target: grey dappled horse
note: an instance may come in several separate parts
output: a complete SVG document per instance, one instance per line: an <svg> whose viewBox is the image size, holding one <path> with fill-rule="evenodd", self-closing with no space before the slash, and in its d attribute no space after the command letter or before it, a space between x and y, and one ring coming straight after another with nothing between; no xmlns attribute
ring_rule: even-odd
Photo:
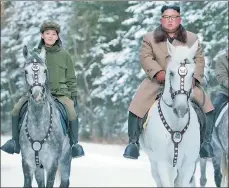
<svg viewBox="0 0 229 188"><path fill-rule="evenodd" d="M28 110L22 123L19 141L20 141L22 160L22 164L24 176L24 187L32 187L32 179L35 172L35 178L39 187L49 187L53 187L56 174L58 167L60 167L61 181L60 187L69 187L69 182L71 162L72 158L70 145L68 136L64 134L60 119L60 114L52 97L48 87L47 68L45 62L45 56L42 56L43 52L40 55L34 52L30 54L28 52L27 47L24 47L23 54L26 60L25 66L24 66L26 82L29 90ZM46 177L43 175L46 170Z"/></svg>
<svg viewBox="0 0 229 188"><path fill-rule="evenodd" d="M228 103L222 110L216 120L214 130L213 128L212 143L214 153L214 157L212 159L214 169L214 173L215 183L217 187L225 186L225 184L229 183L224 181L228 181L228 175L226 174L228 170ZM206 159L201 159L200 162L201 176L200 180L200 184L203 188L206 184L206 180L207 182L206 175Z"/></svg>

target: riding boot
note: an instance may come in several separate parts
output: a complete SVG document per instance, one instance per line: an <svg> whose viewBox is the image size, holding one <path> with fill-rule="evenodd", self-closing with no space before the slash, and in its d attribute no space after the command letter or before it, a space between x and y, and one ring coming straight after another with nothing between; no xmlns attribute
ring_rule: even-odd
<svg viewBox="0 0 229 188"><path fill-rule="evenodd" d="M20 152L19 135L19 130L18 126L19 122L19 117L17 116L12 116L12 139L8 140L1 148L1 150L2 150L10 154L14 154L15 153L19 154Z"/></svg>
<svg viewBox="0 0 229 188"><path fill-rule="evenodd" d="M128 123L128 129L129 143L124 152L123 156L126 158L134 159L138 159L139 155L139 150L140 146L139 142L140 130L139 124L140 120L140 118L131 112L129 112Z"/></svg>
<svg viewBox="0 0 229 188"><path fill-rule="evenodd" d="M70 125L69 134L70 140L70 144L72 148L72 156L73 158L77 157L81 157L84 156L84 151L82 146L78 144L78 131L79 127L78 122L78 118L75 120L69 121L69 127Z"/></svg>
<svg viewBox="0 0 229 188"><path fill-rule="evenodd" d="M214 156L213 151L213 149L211 145L212 134L214 123L214 111L209 111L211 112L206 113L206 124L204 125L205 127L203 129L204 133L203 131L203 143L201 145L200 149L200 153L199 153L201 158L212 158Z"/></svg>

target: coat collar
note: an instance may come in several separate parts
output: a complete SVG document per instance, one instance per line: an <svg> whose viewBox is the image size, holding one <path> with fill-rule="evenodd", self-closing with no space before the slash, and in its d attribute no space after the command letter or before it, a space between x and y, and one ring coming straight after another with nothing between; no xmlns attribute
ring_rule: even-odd
<svg viewBox="0 0 229 188"><path fill-rule="evenodd" d="M156 43L164 42L167 41L168 36L169 37L165 30L163 29L161 25L155 29L154 32L154 39ZM174 38L182 43L186 43L187 41L187 32L181 24L175 34L175 37Z"/></svg>

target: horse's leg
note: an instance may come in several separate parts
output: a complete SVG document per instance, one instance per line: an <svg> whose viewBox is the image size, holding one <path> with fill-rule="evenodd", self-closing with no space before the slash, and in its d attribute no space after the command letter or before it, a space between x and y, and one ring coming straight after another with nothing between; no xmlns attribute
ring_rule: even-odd
<svg viewBox="0 0 229 188"><path fill-rule="evenodd" d="M39 188L41 187L45 187L44 171L44 168L36 168L35 173L35 178L37 182Z"/></svg>
<svg viewBox="0 0 229 188"><path fill-rule="evenodd" d="M228 187L228 159L225 153L223 154L222 155L221 167L222 171L221 169L222 173L222 180L220 186L223 187Z"/></svg>
<svg viewBox="0 0 229 188"><path fill-rule="evenodd" d="M200 158L200 170L201 174L200 181L200 185L201 187L205 187L207 181L206 174L206 164L207 160L202 158Z"/></svg>
<svg viewBox="0 0 229 188"><path fill-rule="evenodd" d="M221 168L220 163L221 165L221 155L219 156L214 156L212 159L212 161L214 169L214 177L215 183L217 187L220 187L222 179Z"/></svg>
<svg viewBox="0 0 229 188"><path fill-rule="evenodd" d="M69 180L71 168L71 161L72 159L71 154L71 150L67 151L69 152L66 152L63 158L60 162L61 178L61 182L60 186L61 188L64 187L69 187Z"/></svg>
<svg viewBox="0 0 229 188"><path fill-rule="evenodd" d="M53 187L56 174L58 166L58 162L56 159L56 163L55 161L47 171L47 180L46 187Z"/></svg>
<svg viewBox="0 0 229 188"><path fill-rule="evenodd" d="M180 170L179 171L179 176L177 184L178 184L178 187L192 187L195 182L194 183L195 179L194 176L196 167L196 163L186 163L184 162Z"/></svg>
<svg viewBox="0 0 229 188"><path fill-rule="evenodd" d="M28 188L31 187L32 187L32 180L34 171L25 160L22 160L22 165L24 176L24 187Z"/></svg>
<svg viewBox="0 0 229 188"><path fill-rule="evenodd" d="M158 175L159 175L162 186L163 187L174 187L175 178L177 177L177 169L175 168L170 164L166 163L158 162L157 165Z"/></svg>
<svg viewBox="0 0 229 188"><path fill-rule="evenodd" d="M194 173L191 179L190 182L191 187L196 187L195 174Z"/></svg>
<svg viewBox="0 0 229 188"><path fill-rule="evenodd" d="M151 173L153 178L157 185L157 187L162 187L162 185L158 171L156 163L154 161L150 161L151 165Z"/></svg>

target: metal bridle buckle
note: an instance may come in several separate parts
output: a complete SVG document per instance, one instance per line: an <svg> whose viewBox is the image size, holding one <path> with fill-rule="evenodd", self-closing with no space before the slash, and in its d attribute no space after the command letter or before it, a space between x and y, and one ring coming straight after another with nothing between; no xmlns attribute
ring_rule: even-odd
<svg viewBox="0 0 229 188"><path fill-rule="evenodd" d="M33 145L32 146L33 150L36 151L40 151L42 147L41 143L38 141L34 141Z"/></svg>
<svg viewBox="0 0 229 188"><path fill-rule="evenodd" d="M33 64L32 69L34 71L38 71L39 69L39 68L38 64Z"/></svg>
<svg viewBox="0 0 229 188"><path fill-rule="evenodd" d="M177 131L173 133L172 138L173 142L176 143L180 143L182 139L182 134L178 131Z"/></svg>
<svg viewBox="0 0 229 188"><path fill-rule="evenodd" d="M181 65L178 70L179 75L182 76L186 76L188 71L186 67L183 65Z"/></svg>

